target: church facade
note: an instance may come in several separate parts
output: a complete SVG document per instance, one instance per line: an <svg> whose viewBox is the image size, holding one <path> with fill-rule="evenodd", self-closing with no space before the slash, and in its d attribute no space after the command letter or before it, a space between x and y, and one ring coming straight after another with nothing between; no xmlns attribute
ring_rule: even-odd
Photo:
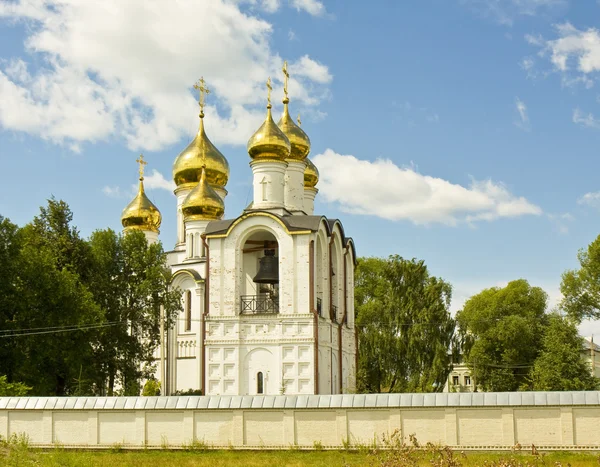
<svg viewBox="0 0 600 467"><path fill-rule="evenodd" d="M357 345L354 321L354 271L356 256L352 239L346 236L341 221L313 213L319 175L318 170L308 158L310 143L308 136L290 116L287 86L289 74L284 64L284 111L278 123L273 120L270 99L271 85L267 83L269 96L265 121L247 143L253 180L253 201L238 217L223 219L229 168L228 160L210 141L204 129L204 99L208 91L202 79L195 87L200 91L200 125L196 136L174 161L173 172L177 205L177 242L173 251L168 252L168 263L173 273L172 286L182 290L183 310L172 328L167 330L164 344L157 354L163 395L197 388L207 395L337 394L352 391L355 385ZM150 241L157 241L160 222L157 209L144 194L142 175L139 194L123 213L122 222L126 233L130 229L142 230Z"/></svg>

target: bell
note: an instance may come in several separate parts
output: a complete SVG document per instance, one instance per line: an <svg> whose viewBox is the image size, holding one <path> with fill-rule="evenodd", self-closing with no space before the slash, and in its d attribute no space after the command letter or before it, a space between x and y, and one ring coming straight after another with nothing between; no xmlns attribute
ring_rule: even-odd
<svg viewBox="0 0 600 467"><path fill-rule="evenodd" d="M259 270L253 280L255 283L264 284L276 284L279 282L278 267L278 259L275 255L275 250L271 249L264 250L265 256L260 258Z"/></svg>

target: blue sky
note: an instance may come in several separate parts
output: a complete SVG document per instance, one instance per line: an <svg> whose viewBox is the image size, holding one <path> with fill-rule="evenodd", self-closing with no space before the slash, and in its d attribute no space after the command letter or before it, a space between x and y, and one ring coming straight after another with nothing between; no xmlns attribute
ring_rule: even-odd
<svg viewBox="0 0 600 467"><path fill-rule="evenodd" d="M431 271L454 284L453 310L479 290L522 277L544 288L556 304L561 272L577 266L576 253L600 234L600 95L597 87L600 69L600 4L591 0L421 0L394 1L310 0L102 1L0 0L0 214L21 225L29 221L52 194L69 202L83 236L105 226L120 229L120 212L130 199L137 172L135 160L141 151L148 161L147 192L163 214L162 241L169 250L175 240L175 199L171 191L171 163L192 137L198 123L193 83L202 75L213 90L208 99L206 126L209 135L232 165L225 216L236 217L250 200L251 173L245 143L264 118L265 79L270 75L275 83L274 97L280 101L282 60L290 61L292 112L302 114L303 126L312 140L311 156L322 172L315 212L343 219L347 234L355 238L359 255L418 257L425 260ZM600 332L599 323L585 323L582 333Z"/></svg>

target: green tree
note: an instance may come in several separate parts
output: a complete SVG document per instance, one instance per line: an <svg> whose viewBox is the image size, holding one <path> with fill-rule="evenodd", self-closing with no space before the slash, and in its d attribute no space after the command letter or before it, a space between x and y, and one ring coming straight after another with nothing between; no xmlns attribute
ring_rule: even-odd
<svg viewBox="0 0 600 467"><path fill-rule="evenodd" d="M589 365L582 359L583 345L583 339L579 336L575 324L569 319L556 314L551 314L548 319L548 324L544 331L540 355L535 361L530 377L531 389L543 391L590 390L598 389L599 380L592 376Z"/></svg>
<svg viewBox="0 0 600 467"><path fill-rule="evenodd" d="M540 287L531 287L525 279L510 282L506 287L501 288L497 287L486 289L469 299L456 317L462 342L461 350L477 385L486 391L514 391L527 384L529 371L537 357L541 347L541 342L547 320L546 312L547 295Z"/></svg>
<svg viewBox="0 0 600 467"><path fill-rule="evenodd" d="M4 375L0 377L0 397L19 397L26 396L32 388L25 385L21 383L10 383L7 381L7 377Z"/></svg>
<svg viewBox="0 0 600 467"><path fill-rule="evenodd" d="M124 389L125 394L139 394L141 379L151 377L155 370L154 353L160 343L160 307L164 307L166 327L172 325L177 314L181 309L181 291L169 289L170 273L166 265L166 256L160 244L148 245L143 232L135 231L121 237L109 229L94 232L90 240L93 262L93 272L90 284L96 302L100 305L108 327L101 331L95 353L97 384L102 393L113 394L117 385Z"/></svg>
<svg viewBox="0 0 600 467"><path fill-rule="evenodd" d="M18 261L19 269L16 285L20 304L14 316L15 335L9 338L13 347L13 355L19 363L12 376L12 381L21 381L32 387L34 395L68 395L81 390L82 381L90 380L93 375L93 356L96 328L103 320L102 314L81 276L89 273L88 246L71 224L72 214L65 202L50 199L47 207L40 208L40 215L21 230L22 240Z"/></svg>
<svg viewBox="0 0 600 467"><path fill-rule="evenodd" d="M0 374L7 375L9 381L12 381L14 370L18 363L13 350L14 344L6 336L10 330L15 328L15 318L18 309L21 305L18 292L19 260L21 245L21 235L18 227L0 215Z"/></svg>
<svg viewBox="0 0 600 467"><path fill-rule="evenodd" d="M580 250L578 254L578 259L581 267L577 270L569 270L562 274L561 291L564 297L560 306L567 312L567 314L579 322L583 319L600 319L600 235L588 246L587 250Z"/></svg>
<svg viewBox="0 0 600 467"><path fill-rule="evenodd" d="M355 294L359 343L358 389L367 392L429 392L442 390L450 368L450 356L448 352L452 345L455 324L449 313L451 285L439 278L431 277L423 261L404 259L394 254L387 259L373 258L363 258L359 260L355 278Z"/></svg>

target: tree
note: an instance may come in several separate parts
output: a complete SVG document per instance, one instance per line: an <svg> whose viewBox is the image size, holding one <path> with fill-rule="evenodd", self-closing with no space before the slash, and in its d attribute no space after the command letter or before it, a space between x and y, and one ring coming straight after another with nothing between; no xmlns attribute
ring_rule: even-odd
<svg viewBox="0 0 600 467"><path fill-rule="evenodd" d="M88 273L88 246L71 224L72 214L65 202L50 199L47 207L40 208L40 215L21 230L22 239L18 262L19 268L16 285L20 305L14 315L15 335L9 338L13 347L13 356L19 363L12 375L12 381L21 381L32 387L34 395L69 395L81 390L82 381L92 378L93 362L93 347L97 330L95 326L101 325L103 318L99 309L81 276Z"/></svg>
<svg viewBox="0 0 600 467"><path fill-rule="evenodd" d="M569 319L553 313L548 319L548 324L545 329L542 341L541 353L535 361L530 378L532 389L542 391L566 391L593 390L598 389L599 380L591 374L589 366L581 357L583 350L583 340L578 334L575 324Z"/></svg>
<svg viewBox="0 0 600 467"><path fill-rule="evenodd" d="M117 384L124 389L125 394L139 395L141 379L151 377L155 370L154 353L160 342L160 307L164 307L166 327L171 326L181 306L181 291L169 289L170 273L166 265L166 257L160 244L148 245L143 232L135 231L121 237L109 229L94 232L90 240L93 264L90 286L96 302L100 305L108 327L101 331L95 353L97 384L103 394L113 395Z"/></svg>
<svg viewBox="0 0 600 467"><path fill-rule="evenodd" d="M13 343L5 336L10 330L15 328L15 316L20 305L18 292L19 258L21 246L21 239L19 228L4 217L0 216L0 374L7 375L9 380L12 380L14 370L17 364L13 350Z"/></svg>
<svg viewBox="0 0 600 467"><path fill-rule="evenodd" d="M578 323L583 319L600 319L600 235L588 246L587 250L580 250L578 254L578 258L580 265L580 269L576 270L569 270L562 274L561 291L564 297L560 306Z"/></svg>
<svg viewBox="0 0 600 467"><path fill-rule="evenodd" d="M450 360L449 350L452 346L455 324L449 313L451 285L439 278L430 276L424 261L406 260L395 254L387 259L373 258L363 258L359 260L355 278L355 294L359 345L358 390L370 392L429 392L442 390L449 370Z"/></svg>
<svg viewBox="0 0 600 467"><path fill-rule="evenodd" d="M26 396L27 394L32 388L25 385L21 383L8 383L7 378L4 374L3 376L0 376L0 397L19 397Z"/></svg>
<svg viewBox="0 0 600 467"><path fill-rule="evenodd" d="M462 342L462 351L477 386L486 391L516 391L523 385L527 387L529 370L540 352L542 338L547 320L546 313L547 295L540 287L531 287L525 279L510 282L505 288L496 287L484 290L467 301L462 310L458 312L456 317Z"/></svg>

